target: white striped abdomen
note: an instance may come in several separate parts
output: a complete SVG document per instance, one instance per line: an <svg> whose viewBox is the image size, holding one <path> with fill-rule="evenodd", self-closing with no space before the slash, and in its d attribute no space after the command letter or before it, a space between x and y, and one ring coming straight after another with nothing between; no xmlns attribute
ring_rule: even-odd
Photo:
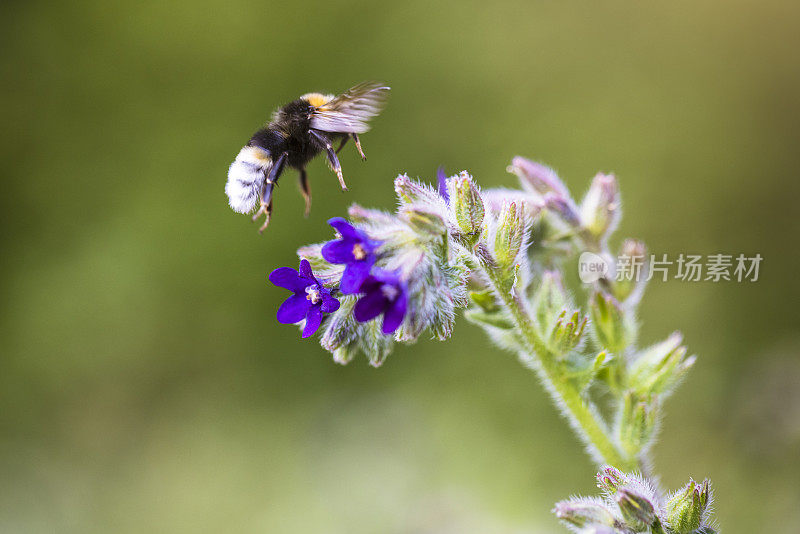
<svg viewBox="0 0 800 534"><path fill-rule="evenodd" d="M260 147L250 146L245 146L240 151L236 158L229 168L225 191L232 209L239 213L247 213L253 210L259 202L260 193L264 183L265 177L272 165L272 160L268 151Z"/></svg>

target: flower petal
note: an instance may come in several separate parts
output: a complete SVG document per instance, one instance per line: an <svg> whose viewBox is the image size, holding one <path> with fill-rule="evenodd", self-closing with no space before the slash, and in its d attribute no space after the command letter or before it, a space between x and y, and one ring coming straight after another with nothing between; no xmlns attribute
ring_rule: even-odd
<svg viewBox="0 0 800 534"><path fill-rule="evenodd" d="M378 316L384 311L388 302L379 289L368 293L359 299L354 308L354 316L358 322L366 322Z"/></svg>
<svg viewBox="0 0 800 534"><path fill-rule="evenodd" d="M330 313L334 312L339 309L340 305L339 300L333 297L327 292L322 292L322 299L321 310L325 313Z"/></svg>
<svg viewBox="0 0 800 534"><path fill-rule="evenodd" d="M353 253L353 247L355 243L353 240L348 239L346 240L341 240L329 241L322 246L321 253L324 259L330 263L341 264L346 264L355 261Z"/></svg>
<svg viewBox="0 0 800 534"><path fill-rule="evenodd" d="M281 267L272 271L269 276L269 281L275 285L289 290L295 292L302 292L310 284L301 278L296 270L289 267Z"/></svg>
<svg viewBox="0 0 800 534"><path fill-rule="evenodd" d="M401 289L401 292L395 300L395 301L390 304L384 315L382 326L382 332L385 334L391 334L402 324L407 310L407 295L404 289Z"/></svg>
<svg viewBox="0 0 800 534"><path fill-rule="evenodd" d="M311 304L304 294L295 294L282 303L277 313L277 320L283 324L292 324L301 321L306 315Z"/></svg>
<svg viewBox="0 0 800 534"><path fill-rule="evenodd" d="M320 306L312 306L308 311L306 318L306 323L303 329L302 336L303 338L307 338L314 334L318 329L322 321L323 313Z"/></svg>
<svg viewBox="0 0 800 534"><path fill-rule="evenodd" d="M312 271L310 264L307 259L301 259L298 272L301 277L317 282Z"/></svg>
<svg viewBox="0 0 800 534"><path fill-rule="evenodd" d="M447 189L447 177L444 170L444 166L440 166L437 170L437 174L438 190L439 195L444 198L445 202L449 204L449 193Z"/></svg>
<svg viewBox="0 0 800 534"><path fill-rule="evenodd" d="M350 263L346 266L341 279L340 286L340 290L345 294L351 294L360 292L362 284L369 275L371 267L374 263L374 256L361 261Z"/></svg>
<svg viewBox="0 0 800 534"><path fill-rule="evenodd" d="M338 231L341 236L346 239L361 239L362 235L354 226L345 219L340 217L329 219L328 224Z"/></svg>
<svg viewBox="0 0 800 534"><path fill-rule="evenodd" d="M374 273L369 275L365 281L361 284L360 291L362 293L370 293L378 290L383 283L373 276ZM375 271L379 271L377 268Z"/></svg>
<svg viewBox="0 0 800 534"><path fill-rule="evenodd" d="M401 281L399 271L388 271L381 269L376 268L372 274L376 282L380 284L387 284L395 286L402 290L403 284Z"/></svg>

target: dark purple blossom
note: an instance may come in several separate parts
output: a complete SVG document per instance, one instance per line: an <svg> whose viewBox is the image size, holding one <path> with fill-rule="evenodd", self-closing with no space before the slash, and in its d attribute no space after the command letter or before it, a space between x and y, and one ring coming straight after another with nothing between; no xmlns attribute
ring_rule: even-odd
<svg viewBox="0 0 800 534"><path fill-rule="evenodd" d="M306 322L301 337L306 338L314 334L320 326L324 313L330 313L339 309L340 303L337 299L331 296L330 291L321 284L314 276L309 263L306 259L302 259L298 270L287 267L281 267L272 271L269 276L269 280L275 285L292 291L293 295L283 302L277 313L277 318L280 323L287 324L298 323L305 318Z"/></svg>
<svg viewBox="0 0 800 534"><path fill-rule="evenodd" d="M360 286L369 275L370 271L376 260L376 251L381 243L372 239L364 232L356 228L345 219L337 217L327 221L339 234L339 239L328 242L321 249L322 256L328 262L336 264L344 264L345 268L340 283L340 290L345 294L351 294L359 292Z"/></svg>
<svg viewBox="0 0 800 534"><path fill-rule="evenodd" d="M444 166L440 166L437 170L438 194L444 199L447 204L449 204L449 193L447 187L447 177L444 170Z"/></svg>
<svg viewBox="0 0 800 534"><path fill-rule="evenodd" d="M402 324L407 310L408 302L407 288L396 273L377 270L369 276L360 287L360 292L365 294L358 301L354 308L354 315L357 321L364 322L371 320L383 313L382 330L384 334L391 334Z"/></svg>

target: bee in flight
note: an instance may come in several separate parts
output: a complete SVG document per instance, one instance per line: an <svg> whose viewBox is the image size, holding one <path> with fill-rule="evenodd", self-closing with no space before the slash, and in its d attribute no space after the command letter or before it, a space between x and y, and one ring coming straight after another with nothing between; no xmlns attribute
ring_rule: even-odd
<svg viewBox="0 0 800 534"><path fill-rule="evenodd" d="M286 165L299 171L299 183L305 202L305 215L309 213L311 201L311 192L305 167L315 156L324 151L331 169L335 172L343 190L347 190L337 154L351 137L362 159L366 159L358 135L369 130L368 121L378 114L383 107L389 88L377 82L364 82L337 96L317 93L308 93L278 109L267 126L257 131L240 151L229 169L225 190L232 210L241 213L250 213L259 203L259 207L253 217L254 223L263 214L266 219L259 231L263 232L269 224L273 202L273 190ZM333 148L335 141L341 142L337 149Z"/></svg>

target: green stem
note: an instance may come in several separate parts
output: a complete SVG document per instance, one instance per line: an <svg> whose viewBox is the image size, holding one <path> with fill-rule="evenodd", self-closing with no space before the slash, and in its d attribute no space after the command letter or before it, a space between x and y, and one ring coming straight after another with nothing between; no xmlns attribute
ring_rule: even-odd
<svg viewBox="0 0 800 534"><path fill-rule="evenodd" d="M596 461L614 466L624 471L631 471L640 467L635 457L630 457L622 453L610 437L610 432L595 405L583 397L573 384L567 380L559 370L556 356L548 349L536 330L530 317L519 298L502 282L493 266L480 262L482 268L492 282L495 291L509 311L529 350L528 359L553 398L556 405L560 407L572 427L590 451Z"/></svg>

